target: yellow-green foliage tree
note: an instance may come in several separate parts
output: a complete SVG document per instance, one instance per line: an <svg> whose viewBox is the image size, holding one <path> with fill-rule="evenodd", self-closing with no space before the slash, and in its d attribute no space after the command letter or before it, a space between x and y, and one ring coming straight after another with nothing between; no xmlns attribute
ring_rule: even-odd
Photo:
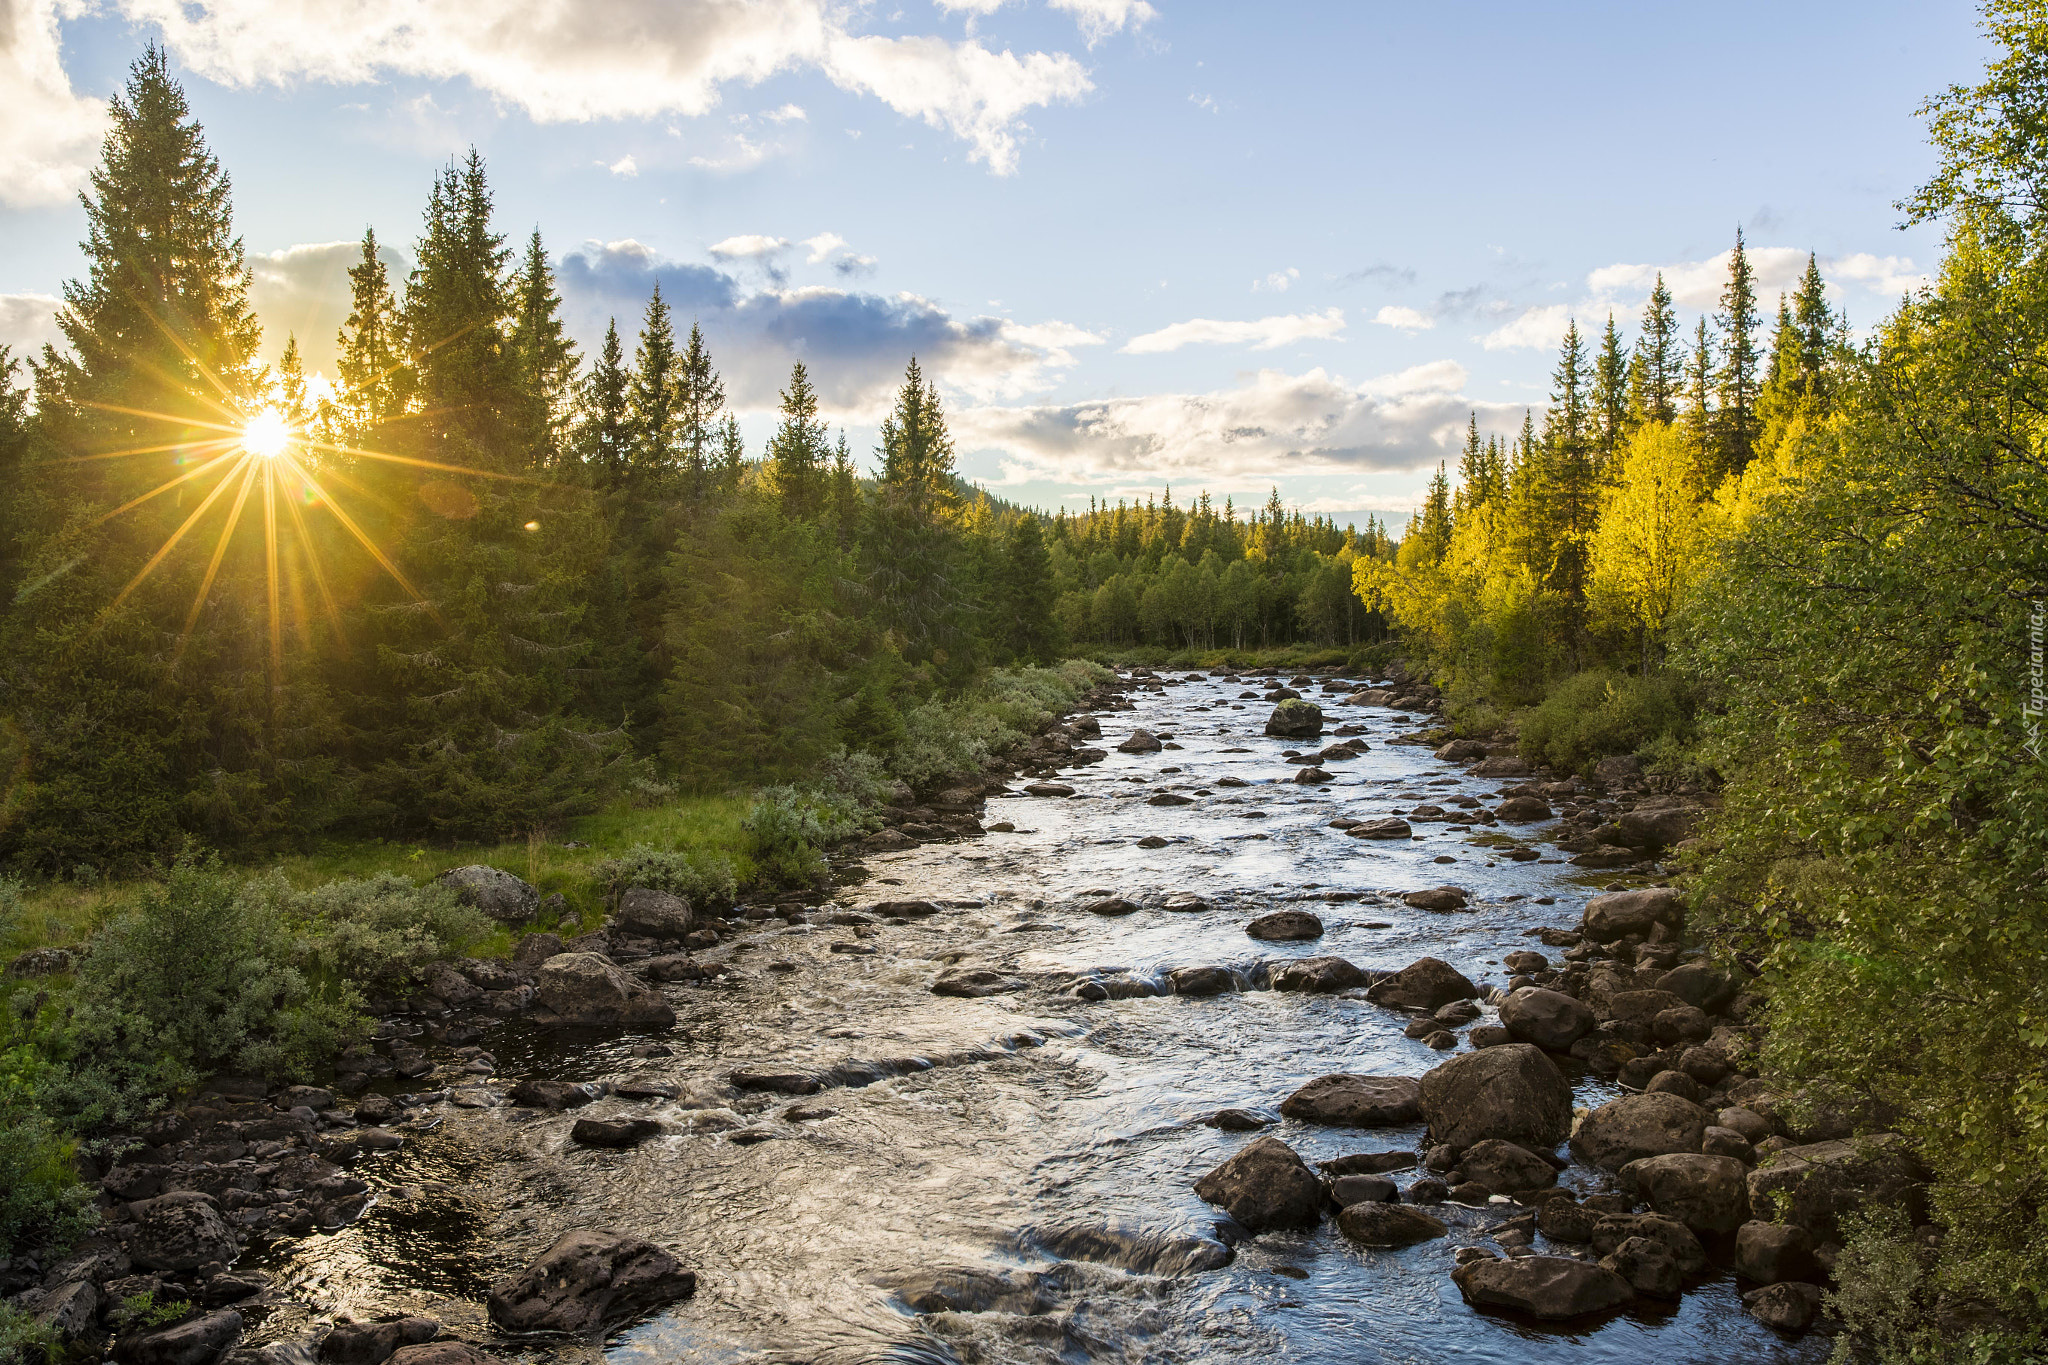
<svg viewBox="0 0 2048 1365"><path fill-rule="evenodd" d="M1646 674L1652 665L1652 650L1700 568L1705 529L1692 454L1684 437L1666 423L1651 423L1638 428L1619 452L1613 480L1604 497L1592 545L1590 593L1598 618L1639 638L1641 667Z"/></svg>

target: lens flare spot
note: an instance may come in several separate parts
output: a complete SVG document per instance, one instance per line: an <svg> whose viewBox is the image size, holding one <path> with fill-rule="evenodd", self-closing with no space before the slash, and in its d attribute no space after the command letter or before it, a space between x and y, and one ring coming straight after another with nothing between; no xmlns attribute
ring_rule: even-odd
<svg viewBox="0 0 2048 1365"><path fill-rule="evenodd" d="M537 532L540 528L540 523L535 519L524 524L524 529L530 532Z"/></svg>
<svg viewBox="0 0 2048 1365"><path fill-rule="evenodd" d="M284 453L294 436L293 429L283 413L274 408L264 408L249 417L242 428L241 442L244 448L254 455L268 459Z"/></svg>

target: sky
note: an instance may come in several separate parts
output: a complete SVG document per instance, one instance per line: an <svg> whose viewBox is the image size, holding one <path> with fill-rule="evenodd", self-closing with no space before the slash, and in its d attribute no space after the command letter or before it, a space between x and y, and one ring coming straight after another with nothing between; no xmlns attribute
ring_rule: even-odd
<svg viewBox="0 0 2048 1365"><path fill-rule="evenodd" d="M0 341L19 350L49 341L64 282L83 273L81 187L98 155L106 104L147 42L162 42L232 186L270 357L294 334L313 369L329 366L362 233L372 227L402 277L436 171L474 146L486 159L502 229L519 245L537 227L556 266L572 331L589 354L614 316L629 347L655 280L682 319L699 321L757 452L792 362L801 359L856 452L865 452L912 353L941 387L964 475L1006 499L1047 509L1161 493L1285 501L1340 521L1405 520L1440 460L1454 460L1469 415L1504 435L1544 404L1566 322L1597 335L1611 312L1627 336L1660 269L1686 325L1715 306L1737 228L1744 232L1769 314L1813 252L1852 325L1867 331L1939 263L1938 227L1904 228L1896 207L1932 166L1917 108L1931 93L1977 79L1989 54L1972 5L1945 0L1820 3L1195 3L1189 0L908 0L900 5L767 0L0 0Z"/></svg>

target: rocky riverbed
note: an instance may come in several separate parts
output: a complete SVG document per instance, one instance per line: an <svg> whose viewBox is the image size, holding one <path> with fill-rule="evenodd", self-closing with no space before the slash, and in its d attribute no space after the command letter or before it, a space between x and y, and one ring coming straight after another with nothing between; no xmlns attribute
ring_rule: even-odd
<svg viewBox="0 0 2048 1365"><path fill-rule="evenodd" d="M839 859L837 889L709 914L653 892L627 893L605 931L573 942L532 935L512 961L436 968L327 1085L279 1091L226 1079L149 1130L103 1179L109 1232L63 1266L10 1266L18 1299L85 1336L141 1293L193 1306L168 1328L132 1323L115 1348L132 1365L206 1365L227 1350L274 1365L461 1365L481 1359L892 1361L1211 1360L1820 1360L1829 1344L1808 1326L1842 1212L1869 1198L1911 1202L1918 1172L1894 1143L1848 1141L1842 1116L1799 1112L1750 1077L1745 977L1698 962L1659 857L1692 832L1697 794L1651 790L1629 761L1609 762L1597 784L1531 772L1510 755L1431 733L1433 693L1407 681L1138 672L1035 741L1003 772L900 798L883 831ZM478 871L472 894L516 916L532 889ZM1750 1217L1783 1200L1783 1226Z"/></svg>

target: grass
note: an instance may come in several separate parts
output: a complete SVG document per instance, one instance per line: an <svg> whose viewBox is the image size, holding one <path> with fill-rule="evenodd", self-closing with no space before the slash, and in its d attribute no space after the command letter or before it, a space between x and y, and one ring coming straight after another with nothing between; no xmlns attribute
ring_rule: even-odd
<svg viewBox="0 0 2048 1365"><path fill-rule="evenodd" d="M251 873L277 867L297 889L306 890L331 881L392 873L420 884L454 867L485 863L525 879L546 895L562 892L570 911L537 927L582 932L594 927L603 914L603 895L592 874L596 863L640 845L725 859L743 885L755 875L743 822L754 798L749 794L676 796L655 807L635 808L624 801L603 812L573 820L558 834L499 844L434 847L402 841L370 840L337 842L247 866ZM137 898L151 878L88 884L69 882L28 883L0 920L0 960L10 961L24 952L47 946L77 946ZM511 932L503 930L479 946L478 956L504 955L512 948Z"/></svg>

